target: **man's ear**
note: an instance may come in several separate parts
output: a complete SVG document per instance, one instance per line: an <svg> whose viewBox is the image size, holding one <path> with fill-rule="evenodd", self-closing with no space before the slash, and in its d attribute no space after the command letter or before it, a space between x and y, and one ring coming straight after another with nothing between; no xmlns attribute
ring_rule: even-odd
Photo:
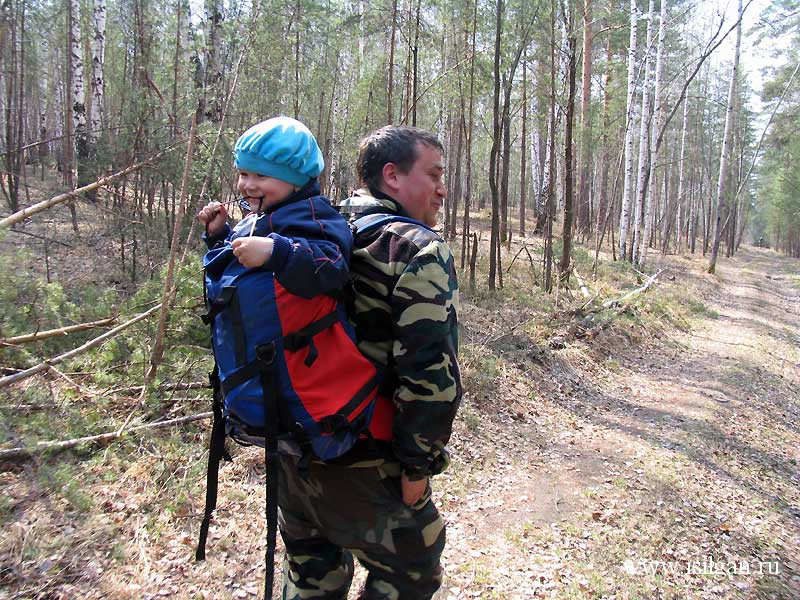
<svg viewBox="0 0 800 600"><path fill-rule="evenodd" d="M389 162L382 167L382 174L383 182L389 192L395 191L399 188L398 177L400 171L398 167L395 163Z"/></svg>

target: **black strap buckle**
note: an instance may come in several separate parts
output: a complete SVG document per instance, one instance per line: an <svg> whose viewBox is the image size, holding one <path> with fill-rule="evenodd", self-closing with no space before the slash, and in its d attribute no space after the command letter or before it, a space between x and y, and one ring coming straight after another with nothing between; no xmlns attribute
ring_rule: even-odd
<svg viewBox="0 0 800 600"><path fill-rule="evenodd" d="M256 356L258 361L267 365L271 365L274 361L276 357L276 347L274 341L270 341L270 342L262 344L256 347Z"/></svg>
<svg viewBox="0 0 800 600"><path fill-rule="evenodd" d="M343 414L335 413L334 414L323 417L319 422L320 431L324 434L333 434L339 431L350 429L350 423Z"/></svg>

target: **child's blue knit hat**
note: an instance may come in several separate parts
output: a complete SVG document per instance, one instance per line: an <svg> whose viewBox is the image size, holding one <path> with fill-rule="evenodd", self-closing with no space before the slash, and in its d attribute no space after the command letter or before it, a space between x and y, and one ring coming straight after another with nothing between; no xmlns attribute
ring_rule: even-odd
<svg viewBox="0 0 800 600"><path fill-rule="evenodd" d="M315 137L305 125L294 119L287 117L275 117L252 126L239 137L234 148L234 165L238 169L276 178L296 186L304 186L309 180L318 176L324 168L324 160Z"/></svg>

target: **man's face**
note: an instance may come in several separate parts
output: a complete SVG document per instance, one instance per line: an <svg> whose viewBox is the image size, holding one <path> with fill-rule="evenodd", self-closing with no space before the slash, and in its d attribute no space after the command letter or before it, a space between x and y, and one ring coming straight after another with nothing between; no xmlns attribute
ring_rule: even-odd
<svg viewBox="0 0 800 600"><path fill-rule="evenodd" d="M397 170L393 175L391 183L387 182L390 188L390 194L397 200L410 216L432 227L437 224L437 214L447 193L442 180L444 167L442 154L436 149L426 144L417 142L417 159L407 174Z"/></svg>

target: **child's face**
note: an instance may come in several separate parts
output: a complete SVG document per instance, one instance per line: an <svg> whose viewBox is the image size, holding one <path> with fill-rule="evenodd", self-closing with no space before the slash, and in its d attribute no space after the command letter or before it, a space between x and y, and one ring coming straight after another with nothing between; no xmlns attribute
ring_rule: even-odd
<svg viewBox="0 0 800 600"><path fill-rule="evenodd" d="M285 199L297 189L290 183L275 178L246 171L239 169L237 186L239 192L250 204L253 211L260 211Z"/></svg>

